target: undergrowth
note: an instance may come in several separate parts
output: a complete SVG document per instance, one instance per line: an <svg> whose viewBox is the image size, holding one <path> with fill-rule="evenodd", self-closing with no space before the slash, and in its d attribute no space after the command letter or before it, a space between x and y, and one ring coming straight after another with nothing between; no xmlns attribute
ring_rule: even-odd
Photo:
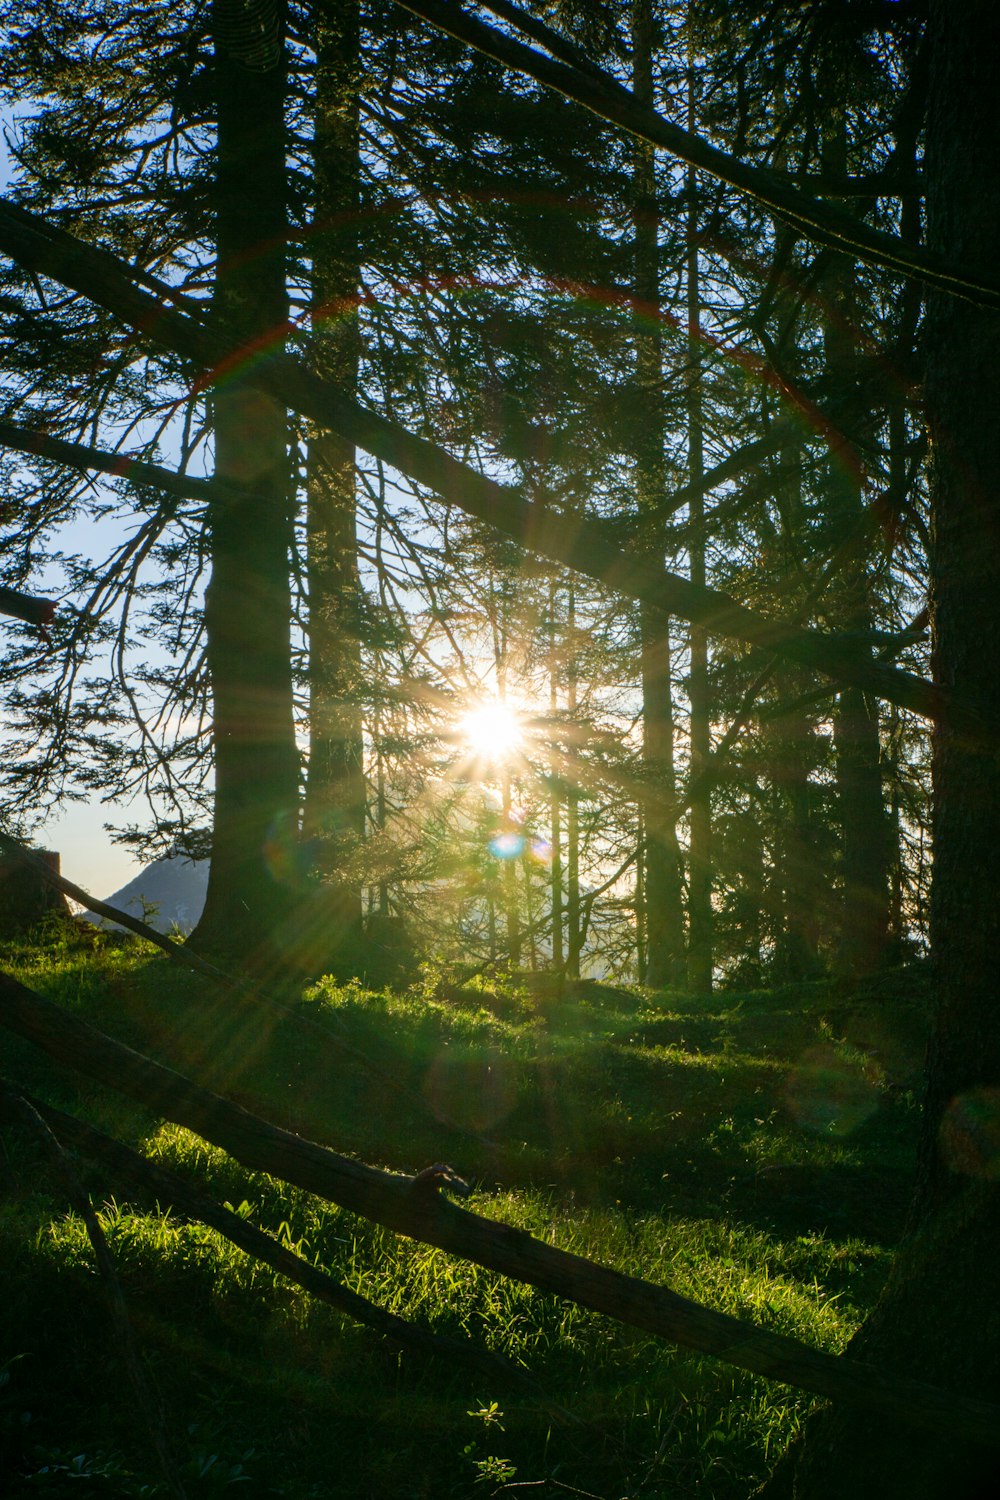
<svg viewBox="0 0 1000 1500"><path fill-rule="evenodd" d="M911 1178L924 1013L921 975L904 973L865 993L819 984L710 999L579 985L560 996L538 984L454 988L432 973L405 994L323 983L274 1005L222 993L177 971L139 941L80 946L60 933L2 955L9 971L82 1017L276 1121L375 1164L407 1172L446 1158L473 1187L473 1210L825 1350L840 1351L879 1292L900 1228ZM300 1500L519 1495L741 1500L766 1473L810 1408L809 1397L702 1357L391 1233L237 1164L213 1146L62 1069L4 1033L4 1073L187 1177L371 1301L435 1332L472 1338L533 1374L544 1400L450 1360L399 1354L201 1226L126 1194L100 1170L79 1164L111 1246L146 1373L157 1393L176 1470L191 1497L230 1491ZM7 1495L166 1495L112 1326L88 1239L37 1142L12 1129L3 1135L0 1217L0 1470Z"/></svg>

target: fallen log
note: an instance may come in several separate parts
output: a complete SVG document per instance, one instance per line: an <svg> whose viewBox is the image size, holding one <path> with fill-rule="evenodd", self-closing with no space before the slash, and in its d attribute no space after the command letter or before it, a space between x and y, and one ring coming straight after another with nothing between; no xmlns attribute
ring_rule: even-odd
<svg viewBox="0 0 1000 1500"><path fill-rule="evenodd" d="M256 1260L262 1262L321 1301L398 1347L472 1366L482 1374L500 1379L534 1397L563 1418L569 1415L554 1404L530 1376L508 1360L469 1340L431 1332L381 1308L336 1280L332 1275L277 1242L273 1237L170 1170L146 1158L74 1116L54 1108L16 1088L10 1081L0 1077L0 1119L13 1123L24 1118L24 1103L36 1113L60 1145L109 1170L115 1183L153 1198L162 1209L208 1226Z"/></svg>
<svg viewBox="0 0 1000 1500"><path fill-rule="evenodd" d="M709 1308L679 1294L539 1241L529 1234L458 1207L440 1191L450 1180L449 1169L431 1167L413 1177L372 1168L279 1128L113 1040L0 971L0 1025L34 1043L55 1060L130 1097L227 1151L246 1167L268 1173L393 1230L673 1342L757 1374L906 1423L995 1447L1000 1443L1000 1407L947 1392L903 1375L812 1349L798 1341Z"/></svg>

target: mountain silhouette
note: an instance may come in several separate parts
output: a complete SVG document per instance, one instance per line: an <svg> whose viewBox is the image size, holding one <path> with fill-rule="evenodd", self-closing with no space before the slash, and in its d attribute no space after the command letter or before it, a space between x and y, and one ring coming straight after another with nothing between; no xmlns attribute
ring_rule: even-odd
<svg viewBox="0 0 1000 1500"><path fill-rule="evenodd" d="M105 898L108 904L145 921L157 931L165 933L175 929L187 934L193 929L200 917L204 905L209 867L209 860L195 861L183 855L170 855L157 860L146 867L136 876L112 895ZM87 910L81 916L94 924L114 929L117 925Z"/></svg>

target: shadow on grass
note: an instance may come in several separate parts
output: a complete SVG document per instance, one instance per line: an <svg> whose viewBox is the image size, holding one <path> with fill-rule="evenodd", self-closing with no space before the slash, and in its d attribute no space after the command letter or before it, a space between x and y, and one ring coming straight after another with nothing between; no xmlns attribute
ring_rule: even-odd
<svg viewBox="0 0 1000 1500"><path fill-rule="evenodd" d="M701 1001L678 995L652 995L584 983L558 998L525 990L374 993L325 981L296 1003L277 1007L181 974L140 945L123 945L98 956L68 954L35 977L40 988L114 1035L280 1124L347 1153L408 1172L447 1157L464 1178L486 1186L543 1188L570 1202L645 1212L722 1214L783 1233L855 1234L891 1245L900 1233L913 1170L917 1112L914 1102L926 1024L925 981L917 971L850 994L821 983ZM120 1134L131 1107L103 1100ZM40 1082L50 1067L35 1061L28 1071Z"/></svg>
<svg viewBox="0 0 1000 1500"><path fill-rule="evenodd" d="M83 952L34 950L7 955L24 980L100 1027L285 1126L371 1161L407 1171L446 1158L479 1187L476 1210L825 1348L840 1348L879 1291L908 1196L917 1113L913 1099L924 1021L918 979L902 976L893 990L846 993L825 985L699 1001L583 985L559 996L522 989L381 994L325 983L280 1009L181 975L139 944ZM139 1203L104 1210L129 1306L155 1370L195 1495L242 1483L246 1492L325 1500L334 1480L340 1500L486 1495L505 1462L537 1493L657 1493L743 1500L809 1402L386 1232L243 1169L230 1159L5 1037L5 1068L30 1088L198 1179L373 1300L445 1332L463 1332L526 1362L583 1421L561 1431L548 1414L481 1388L461 1372L399 1359L204 1232ZM68 1493L91 1493L67 1468L81 1452L94 1471L93 1493L148 1494L113 1455L135 1453L134 1413L113 1358L88 1248L38 1150L22 1139L1 1159L0 1262L6 1297L3 1333L16 1361L0 1394L0 1445L9 1439L6 1465L55 1493L62 1464ZM96 1171L86 1179L99 1203L109 1188Z"/></svg>

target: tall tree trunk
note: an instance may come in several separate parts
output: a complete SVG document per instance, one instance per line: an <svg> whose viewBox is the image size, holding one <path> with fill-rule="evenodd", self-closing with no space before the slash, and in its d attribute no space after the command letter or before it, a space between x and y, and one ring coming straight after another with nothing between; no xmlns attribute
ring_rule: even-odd
<svg viewBox="0 0 1000 1500"><path fill-rule="evenodd" d="M769 758L773 777L782 800L782 819L778 834L776 856L780 911L774 968L781 979L798 980L815 975L819 967L817 907L818 889L813 831L811 773L816 764L815 737L807 713L801 708L777 720L773 732L773 746ZM793 700L802 693L805 680L800 674L782 675L780 680Z"/></svg>
<svg viewBox="0 0 1000 1500"><path fill-rule="evenodd" d="M816 869L814 791L811 780L818 759L816 738L808 709L802 704L776 720L768 731L771 775L781 801L775 845L775 883L777 890L774 977L795 981L815 976L819 969L821 885ZM790 572L801 572L799 547L809 528L803 500L802 475L803 452L800 437L789 432L779 448L776 478L785 530L789 539L786 566ZM778 331L784 357L799 315L790 286L778 288L775 297ZM775 675L779 695L794 704L815 684L809 675L785 666ZM794 234L781 220L775 220L776 256L792 262ZM783 171L788 167L783 146L776 155L777 164Z"/></svg>
<svg viewBox="0 0 1000 1500"><path fill-rule="evenodd" d="M340 949L357 950L362 921L362 892L357 852L364 837L366 804L361 707L361 593L356 542L354 444L332 432L311 430L308 438L307 573L309 596L309 765L302 826L324 886L323 899L313 902L315 961L335 965ZM316 16L316 76L314 158L315 214L312 242L312 359L317 371L350 395L356 392L359 354L358 307L359 120L360 18L357 0L344 0L335 11L322 9Z"/></svg>
<svg viewBox="0 0 1000 1500"><path fill-rule="evenodd" d="M713 980L713 951L711 789L707 771L711 756L711 708L708 665L709 660L708 635L702 627L693 625L690 630L690 774L693 791L690 804L688 985L693 992L710 993ZM698 233L697 173L691 168L686 173L687 218L686 223L686 287L688 338L687 418L688 430L688 481L699 486L704 477L702 359L700 331L701 308ZM690 578L696 587L706 585L706 553L703 530L704 498L699 492L688 507L693 537L690 548ZM693 132L696 124L695 69L688 65L688 129Z"/></svg>
<svg viewBox="0 0 1000 1500"><path fill-rule="evenodd" d="M741 909L740 934L742 941L742 952L738 954L738 961L747 983L758 985L761 981L764 932L765 870L764 847L759 822L751 816L741 831L741 846L736 867L740 878L740 905Z"/></svg>
<svg viewBox="0 0 1000 1500"><path fill-rule="evenodd" d="M839 692L833 717L841 834L842 911L837 965L846 975L857 976L876 970L884 960L888 936L888 895L889 835L883 797L878 706L875 700L854 687ZM863 419L857 400L857 323L855 273L849 257L836 255L828 279L824 334L825 360L830 386L844 404L845 426L853 439ZM860 454L851 438L836 447L830 466L829 483L830 509L838 542L861 530L863 514ZM865 560L861 557L846 570L842 629L864 633L872 628L872 583ZM831 130L824 155L826 169L839 176L847 176L846 127L842 113Z"/></svg>
<svg viewBox="0 0 1000 1500"><path fill-rule="evenodd" d="M908 1237L880 1303L848 1351L854 1355L985 1400L1000 1400L1000 1152L1000 1009L996 963L1000 944L1000 808L995 744L974 740L942 721L934 728L934 876L931 915L936 997L917 1189ZM926 403L932 450L931 592L935 681L974 700L983 715L1000 713L1000 657L995 650L1000 579L1000 422L1000 315L937 291L930 296L926 334ZM1000 53L1000 12L991 0L931 0L932 79L926 155L929 245L959 264L989 266L995 258L1000 209L1000 112L996 110L995 59ZM803 1445L771 1492L807 1500L904 1496L909 1500L969 1500L997 1493L997 1453L871 1421L839 1407L810 1422Z"/></svg>
<svg viewBox="0 0 1000 1500"><path fill-rule="evenodd" d="M504 910L506 935L507 957L512 972L520 968L522 955L521 929L517 872L520 855L509 854L504 860L503 868ZM509 768L504 767L501 778L502 828L505 833L514 833L517 829L513 814L512 788ZM500 702L505 700L502 692Z"/></svg>
<svg viewBox="0 0 1000 1500"><path fill-rule="evenodd" d="M212 682L215 797L212 861L204 912L194 938L198 946L252 956L273 936L294 898L297 838L298 760L294 731L290 658L292 506L285 410L244 382L242 369L281 345L287 317L283 9L278 0L245 5L238 0L215 0L212 11L218 114L216 205L217 243L216 313L232 335L234 354L230 379L216 386L213 402L216 475L230 485L232 498L212 501L209 514L212 573L205 604L208 666Z"/></svg>
<svg viewBox="0 0 1000 1500"><path fill-rule="evenodd" d="M875 972L885 959L889 926L889 830L883 797L878 708L876 702L857 689L847 689L838 694L834 717L834 739L837 761L837 781L842 843L841 869L843 890L840 933L837 958L839 969L851 977Z"/></svg>
<svg viewBox="0 0 1000 1500"><path fill-rule="evenodd" d="M771 766L783 805L776 850L777 872L780 897L779 926L776 945L775 970L783 979L802 980L819 972L820 883L817 877L814 823L814 792L810 779L817 762L816 738L807 708L800 706L777 720L772 729ZM802 500L800 444L792 438L779 451L779 481L786 510L788 531L794 536L802 535L806 525ZM787 668L778 673L778 687L793 704L805 694L814 681L807 675Z"/></svg>
<svg viewBox="0 0 1000 1500"><path fill-rule="evenodd" d="M551 764L553 773L550 800L551 851L550 888L551 901L552 965L557 975L561 973L564 961L563 924L562 804L561 799L562 767L554 754ZM557 640L557 591L555 581L550 579L549 588L550 639L549 677L550 687L550 714L554 732L559 709L559 681Z"/></svg>
<svg viewBox="0 0 1000 1500"><path fill-rule="evenodd" d="M636 967L638 984L646 984L647 968L647 915L645 889L645 856L644 852L645 834L645 827L640 806L637 819L637 852L635 864L634 902L636 938Z"/></svg>
<svg viewBox="0 0 1000 1500"><path fill-rule="evenodd" d="M660 612L640 604L644 842L642 877L645 949L642 981L657 988L683 983L684 932L681 860L677 833L670 627ZM665 495L665 428L660 281L659 220L656 199L654 147L636 141L633 167L636 382L637 387L635 447L637 501L645 543L663 560L663 522ZM640 102L653 105L653 17L651 0L634 0L632 12L633 91Z"/></svg>
<svg viewBox="0 0 1000 1500"><path fill-rule="evenodd" d="M567 888L566 914L567 940L566 974L572 980L580 977L581 938L579 794L575 781L571 780L567 793L567 854L566 858ZM569 722L575 724L578 704L577 697L577 651L575 590L572 581L569 586L567 614L567 635L569 650L567 666L567 711Z"/></svg>

